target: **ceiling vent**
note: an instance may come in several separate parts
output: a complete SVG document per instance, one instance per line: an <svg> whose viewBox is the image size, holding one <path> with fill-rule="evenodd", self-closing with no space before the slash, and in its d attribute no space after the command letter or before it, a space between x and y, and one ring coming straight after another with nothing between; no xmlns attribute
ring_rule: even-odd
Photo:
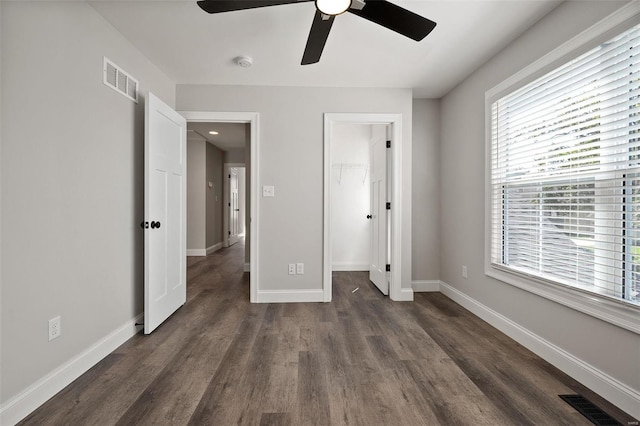
<svg viewBox="0 0 640 426"><path fill-rule="evenodd" d="M138 81L132 77L111 61L105 57L103 57L103 80L104 84L137 103L138 101Z"/></svg>

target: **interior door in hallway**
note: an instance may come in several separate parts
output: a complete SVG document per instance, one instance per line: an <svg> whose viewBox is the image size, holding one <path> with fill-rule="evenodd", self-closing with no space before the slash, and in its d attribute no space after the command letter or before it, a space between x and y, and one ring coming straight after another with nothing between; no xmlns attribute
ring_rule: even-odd
<svg viewBox="0 0 640 426"><path fill-rule="evenodd" d="M186 120L150 92L146 98L145 109L145 220L142 225L145 233L145 242L144 333L149 334L165 320L186 301Z"/></svg>
<svg viewBox="0 0 640 426"><path fill-rule="evenodd" d="M387 211L386 207L387 199L387 141L385 128L374 126L374 135L371 142L371 160L370 165L371 171L370 186L371 214L370 264L369 275L370 279L384 295L389 295L389 286L388 275L386 271L387 257Z"/></svg>
<svg viewBox="0 0 640 426"><path fill-rule="evenodd" d="M238 170L235 168L231 168L229 175L229 220L228 241L229 247L238 241L240 231L239 214L240 210L239 206L238 175Z"/></svg>

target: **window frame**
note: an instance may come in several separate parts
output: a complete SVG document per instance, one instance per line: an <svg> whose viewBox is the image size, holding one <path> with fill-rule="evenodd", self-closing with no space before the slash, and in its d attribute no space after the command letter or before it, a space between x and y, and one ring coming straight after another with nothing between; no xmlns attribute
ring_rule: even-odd
<svg viewBox="0 0 640 426"><path fill-rule="evenodd" d="M640 2L632 2L623 7L496 86L485 93L485 240L484 267L485 275L615 325L640 335L640 307L639 307L585 290L546 279L500 265L491 262L492 210L492 104L502 97L520 88L632 27L640 20Z"/></svg>

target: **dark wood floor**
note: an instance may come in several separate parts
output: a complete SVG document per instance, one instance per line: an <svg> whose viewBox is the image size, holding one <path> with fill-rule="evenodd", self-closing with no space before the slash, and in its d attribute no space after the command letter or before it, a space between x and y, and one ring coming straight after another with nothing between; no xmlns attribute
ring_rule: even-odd
<svg viewBox="0 0 640 426"><path fill-rule="evenodd" d="M335 273L332 304L250 304L248 275L243 273L243 246L239 244L204 258L188 258L188 302L150 336L135 336L25 419L23 425L413 425L584 425L591 424L556 395L582 393L625 425L633 419L595 395L518 344L440 294L418 293L414 302L395 303L382 296L369 282L366 273Z"/></svg>

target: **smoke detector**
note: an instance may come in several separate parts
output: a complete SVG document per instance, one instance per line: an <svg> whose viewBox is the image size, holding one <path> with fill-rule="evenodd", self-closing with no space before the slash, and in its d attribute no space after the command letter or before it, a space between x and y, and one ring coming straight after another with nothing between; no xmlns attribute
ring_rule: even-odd
<svg viewBox="0 0 640 426"><path fill-rule="evenodd" d="M234 59L235 63L240 66L244 68L247 68L251 66L253 62L252 58L248 56L239 56Z"/></svg>

